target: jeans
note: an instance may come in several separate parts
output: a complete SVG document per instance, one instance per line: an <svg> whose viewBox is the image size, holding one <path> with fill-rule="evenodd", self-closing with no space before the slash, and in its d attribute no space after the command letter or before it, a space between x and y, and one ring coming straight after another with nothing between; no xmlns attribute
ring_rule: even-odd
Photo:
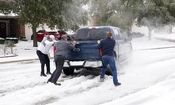
<svg viewBox="0 0 175 105"><path fill-rule="evenodd" d="M37 50L37 52L36 52L39 58L41 65L41 74L45 74L44 72L44 68L46 64L47 72L48 73L50 73L50 60L47 54L43 54L41 51Z"/></svg>
<svg viewBox="0 0 175 105"><path fill-rule="evenodd" d="M64 56L56 55L55 58L56 69L55 70L52 74L48 81L54 83L56 83L62 72L63 67L65 59L65 57Z"/></svg>
<svg viewBox="0 0 175 105"><path fill-rule="evenodd" d="M109 65L111 70L112 70L113 81L114 85L117 85L118 81L117 74L117 68L116 68L114 56L111 56L106 55L102 56L102 66L103 64L100 74L100 78L104 78L105 73L107 69L108 64Z"/></svg>

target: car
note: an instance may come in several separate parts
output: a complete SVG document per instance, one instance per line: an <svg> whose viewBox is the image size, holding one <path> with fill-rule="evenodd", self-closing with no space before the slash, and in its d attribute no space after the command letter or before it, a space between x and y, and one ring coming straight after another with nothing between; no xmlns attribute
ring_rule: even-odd
<svg viewBox="0 0 175 105"><path fill-rule="evenodd" d="M77 70L83 68L100 68L102 67L101 56L101 52L99 48L98 47L99 42L106 37L106 33L110 31L111 33L112 31L112 37L116 42L117 43L115 47L115 57L117 61L121 61L127 57L126 54L130 52L128 51L131 51L131 42L128 38L127 35L122 35L120 30L118 27L108 26L95 26L91 27L85 27L78 29L74 35L73 36L77 43L75 47L81 50L77 51L71 50L67 59L66 58L66 62L64 64L63 70L64 74L68 75L73 74L75 69Z"/></svg>
<svg viewBox="0 0 175 105"><path fill-rule="evenodd" d="M36 35L38 43L39 42L41 42L44 36L47 35L54 35L57 41L58 40L59 40L63 34L68 34L66 32L62 30L57 30L59 31L55 30L40 30L38 31L37 31ZM31 37L31 40L33 40L33 34Z"/></svg>

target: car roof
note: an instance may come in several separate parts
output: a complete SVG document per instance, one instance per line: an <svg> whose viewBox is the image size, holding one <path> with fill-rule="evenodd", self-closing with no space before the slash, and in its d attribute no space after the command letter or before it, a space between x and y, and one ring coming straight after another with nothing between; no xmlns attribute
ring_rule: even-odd
<svg viewBox="0 0 175 105"><path fill-rule="evenodd" d="M120 29L118 27L110 26L84 26L86 27L82 27L78 29L87 29L100 28L116 28Z"/></svg>

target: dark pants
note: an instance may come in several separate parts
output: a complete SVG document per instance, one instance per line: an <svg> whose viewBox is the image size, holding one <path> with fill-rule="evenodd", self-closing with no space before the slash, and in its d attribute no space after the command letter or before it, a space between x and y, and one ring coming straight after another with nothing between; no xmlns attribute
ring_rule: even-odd
<svg viewBox="0 0 175 105"><path fill-rule="evenodd" d="M56 83L62 72L63 67L65 59L65 57L60 55L56 55L54 60L55 60L56 69L55 70L52 74L48 81L54 83Z"/></svg>
<svg viewBox="0 0 175 105"><path fill-rule="evenodd" d="M108 64L109 65L111 70L112 70L113 81L114 85L117 85L118 81L117 74L117 69L115 64L115 60L113 56L104 55L103 57L102 55L102 62L103 66L101 70L101 76L99 77L104 78L105 73L107 69Z"/></svg>
<svg viewBox="0 0 175 105"><path fill-rule="evenodd" d="M48 73L50 73L50 60L47 54L43 54L41 51L37 50L37 52L36 52L39 58L41 65L41 75L45 74L44 71L45 64L46 64L47 72Z"/></svg>

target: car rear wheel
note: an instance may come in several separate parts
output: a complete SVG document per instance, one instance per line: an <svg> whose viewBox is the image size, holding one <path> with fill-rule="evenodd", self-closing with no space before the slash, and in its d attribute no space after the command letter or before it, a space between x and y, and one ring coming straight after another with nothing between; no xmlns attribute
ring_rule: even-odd
<svg viewBox="0 0 175 105"><path fill-rule="evenodd" d="M112 75L112 72L110 67L107 67L107 69L105 73L107 75Z"/></svg>
<svg viewBox="0 0 175 105"><path fill-rule="evenodd" d="M64 67L63 70L64 74L67 75L72 75L74 72L74 68L72 67Z"/></svg>

